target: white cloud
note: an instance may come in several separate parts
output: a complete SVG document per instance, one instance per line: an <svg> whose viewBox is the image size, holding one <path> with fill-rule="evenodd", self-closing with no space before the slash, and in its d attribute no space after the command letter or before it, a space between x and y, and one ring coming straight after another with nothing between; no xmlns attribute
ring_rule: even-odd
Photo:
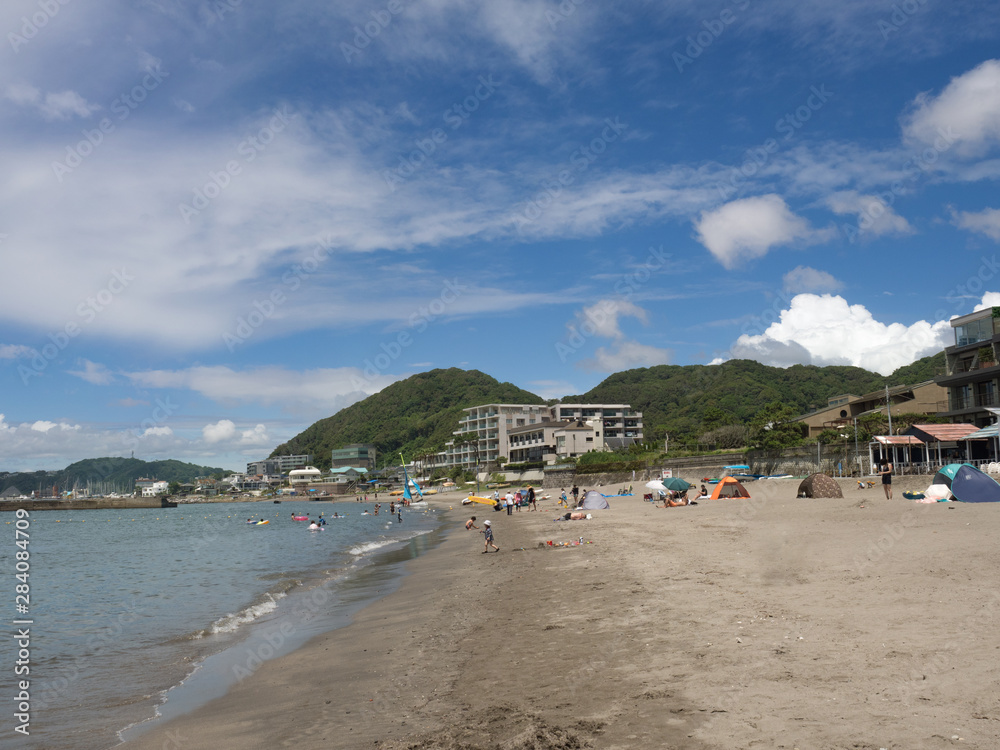
<svg viewBox="0 0 1000 750"><path fill-rule="evenodd" d="M780 320L770 325L761 335L741 335L730 351L731 357L752 359L771 365L784 367L795 363L823 365L854 365L886 375L915 360L938 352L951 343L953 330L946 321L933 322L919 321L909 326L898 323L885 324L874 319L863 305L850 305L841 296L800 294L792 299L788 309L781 312Z"/></svg>
<svg viewBox="0 0 1000 750"><path fill-rule="evenodd" d="M235 423L228 419L224 419L212 424L205 425L202 430L204 440L208 443L212 444L231 440L236 436L237 432Z"/></svg>
<svg viewBox="0 0 1000 750"><path fill-rule="evenodd" d="M169 426L157 426L145 429L140 436L141 438L173 436L174 432Z"/></svg>
<svg viewBox="0 0 1000 750"><path fill-rule="evenodd" d="M648 367L670 363L672 356L672 351L642 344L636 341L622 340L609 347L598 347L595 351L593 358L580 362L580 368L600 372L617 372L623 370L642 367Z"/></svg>
<svg viewBox="0 0 1000 750"><path fill-rule="evenodd" d="M648 316L645 310L626 300L603 299L588 307L584 308L576 314L577 321L576 325L588 334L608 338L623 338L619 323L619 317L632 317L638 319L644 324L648 322Z"/></svg>
<svg viewBox="0 0 1000 750"><path fill-rule="evenodd" d="M620 319L624 317L635 318L644 324L648 322L648 316L644 309L626 300L603 299L576 313L576 321L568 326L569 331L568 344L561 344L557 349L563 356L567 351L575 351L592 337L613 339L610 347L602 346L595 350L593 358L581 361L577 364L582 369L605 372L670 363L672 352L628 339L620 327Z"/></svg>
<svg viewBox="0 0 1000 750"><path fill-rule="evenodd" d="M826 238L828 234L812 230L807 221L793 213L782 198L774 193L768 195L738 199L713 210L703 212L695 223L698 239L716 258L723 266L730 269L747 260L763 256L774 246L790 244L794 242L811 243Z"/></svg>
<svg viewBox="0 0 1000 750"><path fill-rule="evenodd" d="M271 440L267 432L266 426L262 424L258 424L254 427L243 431L239 442L243 445L264 446L271 444Z"/></svg>
<svg viewBox="0 0 1000 750"><path fill-rule="evenodd" d="M32 356L36 351L30 347L22 345L0 344L0 359L17 359Z"/></svg>
<svg viewBox="0 0 1000 750"><path fill-rule="evenodd" d="M827 204L833 212L839 215L854 214L857 218L857 228L847 225L847 233L850 238L853 231L857 234L874 236L910 234L914 231L906 219L898 215L883 199L876 195L864 195L852 190L836 192L827 198Z"/></svg>
<svg viewBox="0 0 1000 750"><path fill-rule="evenodd" d="M985 292L979 304L974 307L974 311L978 311L995 306L1000 306L1000 292Z"/></svg>
<svg viewBox="0 0 1000 750"><path fill-rule="evenodd" d="M69 373L95 385L109 385L115 381L113 373L104 365L84 359L82 361L84 366L83 370L70 370Z"/></svg>
<svg viewBox="0 0 1000 750"><path fill-rule="evenodd" d="M124 373L126 377L137 386L149 388L193 390L219 403L250 403L266 405L277 404L287 412L328 416L406 376L400 375L386 375L362 368L338 368L295 371L277 366L263 367L239 371L223 366L205 367L199 366L181 370L159 370Z"/></svg>
<svg viewBox="0 0 1000 750"><path fill-rule="evenodd" d="M843 288L843 283L827 272L804 266L799 266L784 274L783 279L783 287L785 291L795 294L806 292L816 293L837 291Z"/></svg>
<svg viewBox="0 0 1000 750"><path fill-rule="evenodd" d="M934 144L940 151L952 147L962 155L975 155L983 153L1000 138L1000 60L987 60L975 68L952 79L937 97L924 93L916 98L909 113L904 117L904 135L908 140L924 144Z"/></svg>
<svg viewBox="0 0 1000 750"><path fill-rule="evenodd" d="M57 427L57 424L51 421L39 420L31 425L31 429L37 432L45 433Z"/></svg>
<svg viewBox="0 0 1000 750"><path fill-rule="evenodd" d="M230 443L242 446L264 446L272 444L265 424L258 424L251 428L240 430L232 420L222 419L215 423L205 425L202 429L202 436L206 443L211 444Z"/></svg>
<svg viewBox="0 0 1000 750"><path fill-rule="evenodd" d="M979 212L953 212L953 223L960 228L983 234L995 240L1000 242L1000 209L987 208Z"/></svg>
<svg viewBox="0 0 1000 750"><path fill-rule="evenodd" d="M100 106L89 103L79 94L70 90L42 95L41 90L26 84L11 84L4 93L7 99L21 106L30 106L38 110L45 120L67 120L74 116L85 118L90 116L94 112L99 110Z"/></svg>

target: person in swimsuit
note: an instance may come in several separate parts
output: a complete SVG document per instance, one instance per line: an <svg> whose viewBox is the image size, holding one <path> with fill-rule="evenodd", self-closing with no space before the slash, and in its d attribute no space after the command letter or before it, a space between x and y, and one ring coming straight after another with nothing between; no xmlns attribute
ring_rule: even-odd
<svg viewBox="0 0 1000 750"><path fill-rule="evenodd" d="M892 477L893 465L887 461L883 461L880 472L884 491L886 499L892 499Z"/></svg>
<svg viewBox="0 0 1000 750"><path fill-rule="evenodd" d="M477 517L473 516L466 522L465 526L466 530L479 529L479 527L475 525L476 518Z"/></svg>

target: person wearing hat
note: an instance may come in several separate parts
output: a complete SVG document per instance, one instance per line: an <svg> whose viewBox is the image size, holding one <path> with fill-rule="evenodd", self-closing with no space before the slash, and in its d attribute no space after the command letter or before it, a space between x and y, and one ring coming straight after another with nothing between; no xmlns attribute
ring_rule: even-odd
<svg viewBox="0 0 1000 750"><path fill-rule="evenodd" d="M489 547L493 547L498 553L501 549L494 544L494 538L490 520L485 520L483 532L485 539L485 548L483 552L484 554L489 552Z"/></svg>

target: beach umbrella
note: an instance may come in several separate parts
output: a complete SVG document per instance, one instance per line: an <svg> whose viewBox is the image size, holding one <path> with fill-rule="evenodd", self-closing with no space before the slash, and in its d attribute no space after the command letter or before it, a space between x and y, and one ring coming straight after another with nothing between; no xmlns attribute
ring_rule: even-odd
<svg viewBox="0 0 1000 750"><path fill-rule="evenodd" d="M664 491L667 489L662 481L658 480L654 480L646 483L645 487L654 490L660 491Z"/></svg>
<svg viewBox="0 0 1000 750"><path fill-rule="evenodd" d="M662 483L666 490L670 490L683 492L688 490L692 485L681 478L675 477L665 479Z"/></svg>

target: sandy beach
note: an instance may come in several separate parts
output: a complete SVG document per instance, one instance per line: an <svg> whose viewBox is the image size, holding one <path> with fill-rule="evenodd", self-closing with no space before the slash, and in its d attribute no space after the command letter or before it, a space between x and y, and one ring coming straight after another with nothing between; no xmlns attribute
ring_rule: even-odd
<svg viewBox="0 0 1000 750"><path fill-rule="evenodd" d="M122 745L129 750L257 748L524 748L851 748L863 750L1000 746L1000 597L994 582L1000 558L1000 507L994 504L918 504L901 496L904 489L927 487L927 477L897 477L891 502L879 486L862 490L843 479L844 499L797 499L798 479L749 482L752 500L703 501L692 507L661 509L637 497L610 498L611 510L595 511L590 521L556 522L556 500L541 501L538 512L496 513L484 506L463 510L457 497L437 496L431 502L447 509L454 530L436 550L414 561L401 588L362 611L351 626L318 637L290 655L268 662L224 696ZM461 527L471 514L492 520L500 553L483 554L483 536ZM545 542L578 540L584 545L550 548Z"/></svg>

